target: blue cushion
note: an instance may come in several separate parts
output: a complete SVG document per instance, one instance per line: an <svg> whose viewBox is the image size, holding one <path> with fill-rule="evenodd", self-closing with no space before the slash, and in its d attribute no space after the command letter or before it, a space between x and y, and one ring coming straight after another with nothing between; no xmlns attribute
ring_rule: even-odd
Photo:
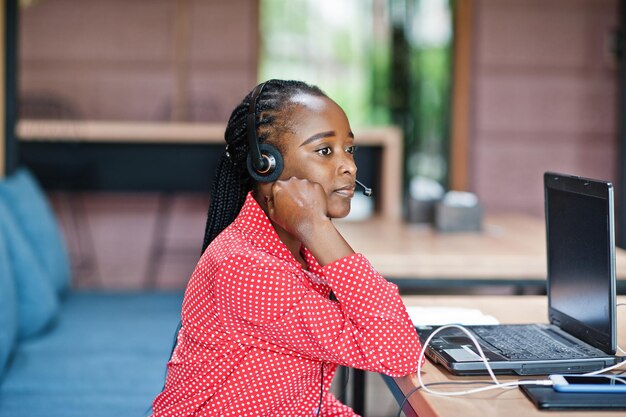
<svg viewBox="0 0 626 417"><path fill-rule="evenodd" d="M23 233L18 227L17 221L11 211L7 208L5 203L0 198L0 232L6 239L11 268L15 283L18 307L18 337L27 338L43 330L55 316L59 307L57 295L52 285L40 264L35 253Z"/></svg>
<svg viewBox="0 0 626 417"><path fill-rule="evenodd" d="M28 170L22 167L0 184L0 199L3 199L15 216L29 243L33 247L39 261L56 291L60 294L69 287L70 279L70 263L65 242L58 226L54 213L49 205L44 193Z"/></svg>
<svg viewBox="0 0 626 417"><path fill-rule="evenodd" d="M73 417L96 416L100 417L147 416L152 402L163 386L167 362L181 312L182 293L94 293L70 292L61 306L58 322L53 331L42 337L33 338L21 343L0 387L0 417Z"/></svg>
<svg viewBox="0 0 626 417"><path fill-rule="evenodd" d="M12 274L11 265L8 253L8 248L5 242L4 234L0 233L0 376L2 374L8 359L12 351L16 339L17 325L17 304L14 279Z"/></svg>

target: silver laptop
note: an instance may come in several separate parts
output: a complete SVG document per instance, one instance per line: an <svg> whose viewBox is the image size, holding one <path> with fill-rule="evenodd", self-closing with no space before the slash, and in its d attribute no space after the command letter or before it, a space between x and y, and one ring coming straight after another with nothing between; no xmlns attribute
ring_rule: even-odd
<svg viewBox="0 0 626 417"><path fill-rule="evenodd" d="M466 326L477 337L495 373L527 375L558 373L582 373L600 369L615 364L620 358L615 357L616 341L616 299L613 188L610 182L548 172L544 176L547 249L548 324ZM427 348L426 355L455 374L462 375L485 374L487 371L470 339L459 330L449 329L437 334ZM423 344L436 327L423 326L417 329Z"/></svg>

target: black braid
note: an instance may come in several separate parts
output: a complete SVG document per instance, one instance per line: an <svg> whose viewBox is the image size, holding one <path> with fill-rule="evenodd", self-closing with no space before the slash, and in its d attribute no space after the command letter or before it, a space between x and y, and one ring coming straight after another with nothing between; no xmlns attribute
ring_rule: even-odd
<svg viewBox="0 0 626 417"><path fill-rule="evenodd" d="M248 152L246 116L250 105L251 93L233 110L225 132L225 140L228 148L221 157L218 164L217 171L211 190L211 203L209 209L202 250L203 253L215 237L235 219L244 203L247 193L254 188L255 183L248 173L246 163ZM278 140L283 134L292 130L292 122L288 117L289 109L298 104L290 103L290 98L297 94L303 93L319 96L326 96L318 87L312 86L300 81L269 80L265 84L261 94L258 98L255 111L259 142L263 144L266 140L280 149L280 144Z"/></svg>

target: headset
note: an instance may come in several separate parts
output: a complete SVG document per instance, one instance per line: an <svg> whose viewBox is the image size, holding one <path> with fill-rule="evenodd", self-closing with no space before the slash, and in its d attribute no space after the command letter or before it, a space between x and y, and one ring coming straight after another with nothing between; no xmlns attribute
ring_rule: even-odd
<svg viewBox="0 0 626 417"><path fill-rule="evenodd" d="M282 154L273 146L267 143L259 144L256 129L256 111L257 101L266 83L266 81L256 86L251 95L250 104L247 115L247 135L249 146L249 152L247 158L247 168L251 177L258 182L272 182L276 181L283 171L284 165Z"/></svg>
<svg viewBox="0 0 626 417"><path fill-rule="evenodd" d="M277 148L267 143L259 144L256 128L256 112L257 102L267 82L263 82L255 87L251 95L250 104L247 115L247 135L249 147L249 152L247 158L247 169L250 176L257 182L273 182L277 180L283 171L284 163L282 155ZM372 190L359 181L355 179L356 185L363 187L363 194L369 197L372 195Z"/></svg>

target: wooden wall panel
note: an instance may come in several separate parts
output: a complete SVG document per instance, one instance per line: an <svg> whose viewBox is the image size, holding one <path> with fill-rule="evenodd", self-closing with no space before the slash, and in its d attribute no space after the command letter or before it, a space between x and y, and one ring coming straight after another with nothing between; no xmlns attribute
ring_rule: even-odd
<svg viewBox="0 0 626 417"><path fill-rule="evenodd" d="M119 0L99 1L47 0L21 9L21 28L20 95L26 103L27 112L41 111L42 106L36 103L57 103L75 110L68 112L83 120L190 121L207 121L226 122L232 108L255 83L257 75L258 0L238 0L226 2L215 0ZM182 118L174 115L183 106Z"/></svg>
<svg viewBox="0 0 626 417"><path fill-rule="evenodd" d="M617 0L476 0L475 5L475 36L474 51L472 142L470 156L470 188L478 194L488 211L520 211L538 215L543 214L542 173L547 170L556 170L579 175L615 180L617 147L616 133L617 85L617 66L610 50L610 38L617 25Z"/></svg>

